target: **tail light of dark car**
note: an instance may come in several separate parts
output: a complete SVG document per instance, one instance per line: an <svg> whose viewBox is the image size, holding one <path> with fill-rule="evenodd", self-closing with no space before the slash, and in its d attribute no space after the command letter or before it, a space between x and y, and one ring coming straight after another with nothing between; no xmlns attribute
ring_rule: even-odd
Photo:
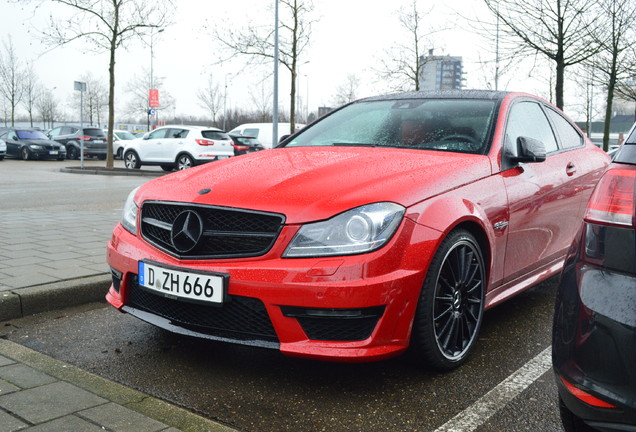
<svg viewBox="0 0 636 432"><path fill-rule="evenodd" d="M635 221L636 207L636 166L621 164L614 164L606 171L596 187L589 201L584 219L585 223L585 243L582 257L586 262L613 270L636 275L636 229Z"/></svg>
<svg viewBox="0 0 636 432"><path fill-rule="evenodd" d="M94 139L94 137L88 136L81 136L77 138L80 140L87 141L93 140L91 139Z"/></svg>
<svg viewBox="0 0 636 432"><path fill-rule="evenodd" d="M590 200L585 217L586 222L632 227L634 227L635 200L636 180L636 167L628 166L616 166L609 169L604 175L598 184Z"/></svg>
<svg viewBox="0 0 636 432"><path fill-rule="evenodd" d="M211 146L215 144L215 142L211 140L205 139L197 139L195 140L198 145L207 146Z"/></svg>
<svg viewBox="0 0 636 432"><path fill-rule="evenodd" d="M251 147L244 145L236 144L232 144L233 147L238 151L245 151L249 149Z"/></svg>

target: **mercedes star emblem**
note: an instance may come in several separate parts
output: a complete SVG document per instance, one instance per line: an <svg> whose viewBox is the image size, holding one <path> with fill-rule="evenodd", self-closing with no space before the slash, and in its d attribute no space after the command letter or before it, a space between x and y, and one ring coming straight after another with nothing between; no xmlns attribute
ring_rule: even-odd
<svg viewBox="0 0 636 432"><path fill-rule="evenodd" d="M171 240L174 247L179 253L187 253L194 249L197 245L203 233L203 221L197 212L190 210L185 210L178 215L174 221L171 232Z"/></svg>

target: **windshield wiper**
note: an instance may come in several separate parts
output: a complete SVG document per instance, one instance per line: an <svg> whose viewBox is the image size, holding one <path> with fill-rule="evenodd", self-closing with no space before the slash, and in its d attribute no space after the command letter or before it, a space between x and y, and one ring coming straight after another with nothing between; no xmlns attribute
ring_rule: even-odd
<svg viewBox="0 0 636 432"><path fill-rule="evenodd" d="M379 144L371 143L357 143L339 142L335 142L331 144L334 146L350 146L355 147L359 146L364 147L377 147L378 145Z"/></svg>

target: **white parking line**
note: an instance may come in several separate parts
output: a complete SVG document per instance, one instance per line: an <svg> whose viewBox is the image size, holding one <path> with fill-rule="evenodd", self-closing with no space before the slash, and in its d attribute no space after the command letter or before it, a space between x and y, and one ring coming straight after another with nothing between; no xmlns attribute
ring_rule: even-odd
<svg viewBox="0 0 636 432"><path fill-rule="evenodd" d="M435 430L434 432L469 432L473 431L483 424L492 416L518 395L551 368L551 346L543 351L520 368L479 399L466 409L458 414L446 423Z"/></svg>

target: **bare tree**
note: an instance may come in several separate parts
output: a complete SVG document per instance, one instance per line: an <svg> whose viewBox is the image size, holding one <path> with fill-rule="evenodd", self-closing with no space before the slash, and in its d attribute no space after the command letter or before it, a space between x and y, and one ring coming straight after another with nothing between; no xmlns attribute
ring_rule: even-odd
<svg viewBox="0 0 636 432"><path fill-rule="evenodd" d="M377 71L382 79L388 82L392 90L401 91L420 90L420 69L422 65L422 53L425 39L435 33L434 29L425 30L423 19L432 11L432 7L423 13L419 8L417 0L412 0L409 4L400 8L397 12L398 18L407 35L404 42L394 44L390 49L386 49L379 60L380 65Z"/></svg>
<svg viewBox="0 0 636 432"><path fill-rule="evenodd" d="M87 72L80 77L81 81L86 83L86 91L83 97L84 104L83 109L84 115L88 117L88 121L90 125L101 126L101 121L104 108L108 106L108 92L103 80L94 76L91 72ZM73 93L73 102L79 112L80 99L80 95L76 92Z"/></svg>
<svg viewBox="0 0 636 432"><path fill-rule="evenodd" d="M125 88L129 98L125 110L126 115L136 118L142 114L146 116L148 129L150 129L150 117L148 113L148 89L151 88L150 75L148 70L143 69L141 74L135 75L126 83ZM164 89L164 78L154 76L152 82L152 88L158 89L161 99L161 107L156 108L158 117L161 111L165 112L175 108L175 99Z"/></svg>
<svg viewBox="0 0 636 432"><path fill-rule="evenodd" d="M634 103L634 115L636 119L636 72L634 72L631 79L627 79L621 82L617 83L615 91L617 95L626 100ZM636 60L636 55L634 55L634 60Z"/></svg>
<svg viewBox="0 0 636 432"><path fill-rule="evenodd" d="M58 45L64 45L80 39L89 41L97 52L109 52L108 147L108 152L106 164L107 168L113 168L113 152L112 146L113 140L115 96L115 76L116 53L118 48L125 45L132 37L143 37L146 31L168 25L168 13L173 0L50 0L56 4L66 6L72 10L71 16L64 19L56 20L52 18L49 30L44 33L45 41Z"/></svg>
<svg viewBox="0 0 636 432"><path fill-rule="evenodd" d="M353 101L358 98L357 94L359 90L360 82L359 77L355 74L348 74L344 82L339 85L337 89L334 97L334 101L336 105L342 105Z"/></svg>
<svg viewBox="0 0 636 432"><path fill-rule="evenodd" d="M629 56L636 45L636 34L633 29L636 24L636 3L632 0L601 0L599 5L604 22L603 31L597 35L597 43L603 48L598 56L593 59L593 64L598 73L599 81L607 90L603 140L603 149L608 152L609 146L610 125L613 109L613 99L617 83L630 77L634 64L630 64L630 60Z"/></svg>
<svg viewBox="0 0 636 432"><path fill-rule="evenodd" d="M34 112L36 108L35 106L40 92L40 88L37 75L34 70L32 64L28 64L24 71L23 80L23 90L24 92L22 101L29 117L31 127L33 127Z"/></svg>
<svg viewBox="0 0 636 432"><path fill-rule="evenodd" d="M212 120L212 124L216 126L216 118L223 105L223 99L224 95L222 93L218 83L214 81L213 75L211 72L208 76L205 87L197 89L197 98L201 107L205 109L210 113Z"/></svg>
<svg viewBox="0 0 636 432"><path fill-rule="evenodd" d="M591 13L597 0L484 0L485 4L501 24L499 36L507 46L506 52L502 53L503 58L528 56L534 54L544 56L554 63L556 77L554 89L555 89L556 105L560 108L564 108L564 77L566 68L584 62L598 53L600 47L594 43L592 37L598 25ZM491 35L494 39L495 32L493 27Z"/></svg>
<svg viewBox="0 0 636 432"><path fill-rule="evenodd" d="M0 94L7 102L10 109L10 113L11 125L13 126L15 122L15 114L17 106L21 103L24 91L23 83L22 82L24 73L20 62L15 51L11 37L8 40L3 42L3 51L0 55Z"/></svg>
<svg viewBox="0 0 636 432"><path fill-rule="evenodd" d="M44 128L53 128L55 121L60 117L61 113L58 107L59 103L55 98L52 91L48 89L43 89L40 94L35 105L35 108L39 115L43 123Z"/></svg>
<svg viewBox="0 0 636 432"><path fill-rule="evenodd" d="M268 122L272 121L272 106L273 92L271 86L267 86L264 79L259 83L260 85L252 87L250 93L250 99L254 114L257 119L257 122Z"/></svg>
<svg viewBox="0 0 636 432"><path fill-rule="evenodd" d="M311 17L314 8L312 0L279 0L282 7L280 22L281 31L279 38L279 62L289 70L291 75L290 80L291 87L290 96L290 133L295 132L296 93L297 75L299 60L310 42L312 25L315 21ZM261 63L269 59L274 59L274 43L273 36L274 30L270 27L258 27L251 24L237 32L229 31L223 26L215 27L214 36L232 56L237 54L246 56L252 60Z"/></svg>

